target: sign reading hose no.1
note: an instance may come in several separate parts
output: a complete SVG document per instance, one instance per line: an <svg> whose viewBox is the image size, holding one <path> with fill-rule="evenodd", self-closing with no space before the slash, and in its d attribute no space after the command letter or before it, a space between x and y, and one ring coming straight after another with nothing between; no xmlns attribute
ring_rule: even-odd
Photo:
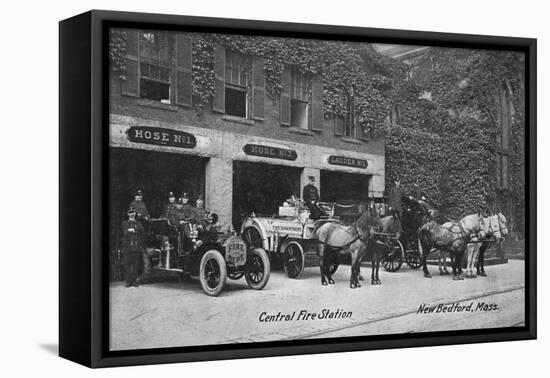
<svg viewBox="0 0 550 378"><path fill-rule="evenodd" d="M196 147L196 139L194 135L181 131L171 129L142 126L134 126L129 128L127 132L128 138L131 142L166 146L184 148L192 148Z"/></svg>

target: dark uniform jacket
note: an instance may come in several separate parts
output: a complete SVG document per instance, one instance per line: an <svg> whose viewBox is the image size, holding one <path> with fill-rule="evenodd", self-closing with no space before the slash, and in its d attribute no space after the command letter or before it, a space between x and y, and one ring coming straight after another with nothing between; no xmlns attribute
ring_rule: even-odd
<svg viewBox="0 0 550 378"><path fill-rule="evenodd" d="M139 219L149 219L150 217L146 204L142 201L138 201L134 200L129 204L128 208L134 207L133 208L135 209L136 213L136 218Z"/></svg>
<svg viewBox="0 0 550 378"><path fill-rule="evenodd" d="M390 189L388 201L389 199L389 206L393 209L391 210L401 211L402 209L402 198L404 194L403 188L399 188L393 187Z"/></svg>
<svg viewBox="0 0 550 378"><path fill-rule="evenodd" d="M145 250L145 230L141 222L138 220L130 221L132 220L123 220L122 225L122 250L127 252L136 251L141 251Z"/></svg>
<svg viewBox="0 0 550 378"><path fill-rule="evenodd" d="M204 226L205 226L207 222L206 221L205 216L206 218L207 213L206 209L202 208L195 207L193 210L194 210L194 219L200 224Z"/></svg>
<svg viewBox="0 0 550 378"><path fill-rule="evenodd" d="M319 192L316 186L312 184L307 184L303 189L303 194L302 199L303 197L304 202L308 203L317 202L319 201Z"/></svg>
<svg viewBox="0 0 550 378"><path fill-rule="evenodd" d="M164 206L161 218L166 218L169 220L174 219L176 218L174 218L177 212L176 204L175 202L173 203L167 202Z"/></svg>

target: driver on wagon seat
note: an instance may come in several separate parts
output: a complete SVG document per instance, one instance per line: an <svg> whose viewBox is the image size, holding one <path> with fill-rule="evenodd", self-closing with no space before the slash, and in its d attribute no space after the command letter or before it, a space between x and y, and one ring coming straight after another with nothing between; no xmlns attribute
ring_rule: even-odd
<svg viewBox="0 0 550 378"><path fill-rule="evenodd" d="M306 206L310 211L310 219L317 220L321 218L325 213L319 206L319 193L318 189L315 185L315 176L309 176L309 183L303 189L302 198Z"/></svg>

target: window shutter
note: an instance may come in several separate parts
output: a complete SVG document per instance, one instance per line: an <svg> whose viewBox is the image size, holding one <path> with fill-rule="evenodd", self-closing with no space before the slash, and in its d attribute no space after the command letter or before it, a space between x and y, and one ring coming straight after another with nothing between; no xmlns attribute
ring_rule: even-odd
<svg viewBox="0 0 550 378"><path fill-rule="evenodd" d="M281 125L286 126L290 126L290 89L291 85L290 82L291 76L289 67L285 66L282 73L281 82L282 87L280 97L280 121Z"/></svg>
<svg viewBox="0 0 550 378"><path fill-rule="evenodd" d="M311 129L315 131L322 131L323 127L324 120L323 101L323 80L321 75L314 75L312 79L312 122Z"/></svg>
<svg viewBox="0 0 550 378"><path fill-rule="evenodd" d="M122 81L122 94L128 96L139 97L139 32L138 30L126 30L127 37L126 56L126 67L124 73L124 77Z"/></svg>
<svg viewBox="0 0 550 378"><path fill-rule="evenodd" d="M263 120L265 116L265 86L264 63L264 59L262 58L254 57L252 62L253 76L253 81L252 85L253 91L252 95L253 97L253 119L258 120Z"/></svg>
<svg viewBox="0 0 550 378"><path fill-rule="evenodd" d="M177 34L176 39L176 105L191 107L192 103L192 39L184 34Z"/></svg>
<svg viewBox="0 0 550 378"><path fill-rule="evenodd" d="M214 55L215 63L214 61L215 84L215 94L213 106L213 110L216 112L225 113L225 48L221 46L217 45L214 49Z"/></svg>
<svg viewBox="0 0 550 378"><path fill-rule="evenodd" d="M334 117L334 127L335 127L334 131L335 135L340 136L344 135L343 134L344 121L343 117L337 115L335 116Z"/></svg>

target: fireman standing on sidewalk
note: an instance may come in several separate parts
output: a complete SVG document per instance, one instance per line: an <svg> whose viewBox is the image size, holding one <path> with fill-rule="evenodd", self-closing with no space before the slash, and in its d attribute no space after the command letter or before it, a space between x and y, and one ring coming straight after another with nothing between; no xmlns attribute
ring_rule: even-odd
<svg viewBox="0 0 550 378"><path fill-rule="evenodd" d="M124 271L126 286L127 287L133 286L138 287L137 279L141 269L143 261L142 256L145 250L145 231L141 221L136 219L136 211L132 206L128 211L128 220L122 220L122 247Z"/></svg>

